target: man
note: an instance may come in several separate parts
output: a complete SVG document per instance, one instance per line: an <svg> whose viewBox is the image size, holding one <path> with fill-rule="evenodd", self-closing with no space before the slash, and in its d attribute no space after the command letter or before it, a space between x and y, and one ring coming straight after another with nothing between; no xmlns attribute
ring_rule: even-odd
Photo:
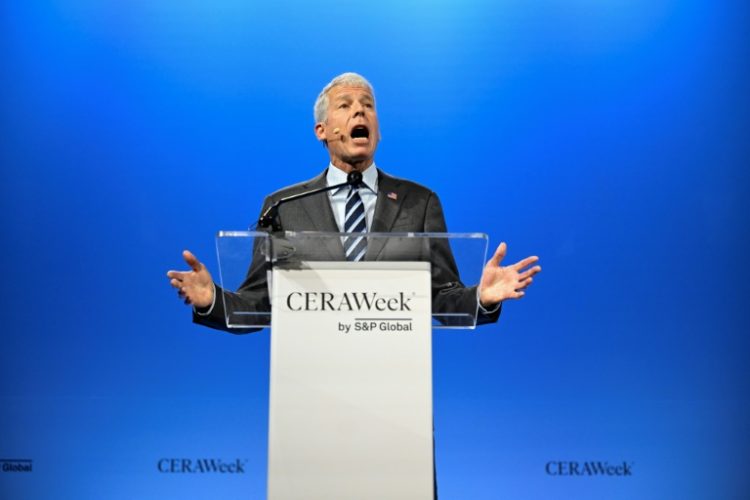
<svg viewBox="0 0 750 500"><path fill-rule="evenodd" d="M331 159L328 169L313 179L281 190L266 198L261 213L281 198L318 188L346 182L348 172L357 171L363 174L363 183L356 190L347 187L295 201L279 207L278 219L284 230L340 232L352 234L342 244L340 258L350 260L378 260L379 254L361 233L370 232L447 232L441 205L436 194L421 185L388 175L376 168L374 158L380 136L373 89L367 80L354 73L345 73L333 79L320 93L314 107L316 137L325 144ZM458 278L458 272L447 245L435 245L431 252L433 291L433 309L465 304L460 308L467 309L479 299L479 323L495 322L499 316L502 300L521 298L541 267L535 264L539 258L533 255L506 267L499 265L506 253L506 244L502 242L483 270L478 289L463 287ZM257 258L251 266L247 279L236 293L222 290L215 285L205 266L187 249L182 255L191 269L183 272L169 271L170 284L178 290L178 295L194 308L194 321L214 328L227 329L224 306L262 311L270 309L267 292L265 263Z"/></svg>

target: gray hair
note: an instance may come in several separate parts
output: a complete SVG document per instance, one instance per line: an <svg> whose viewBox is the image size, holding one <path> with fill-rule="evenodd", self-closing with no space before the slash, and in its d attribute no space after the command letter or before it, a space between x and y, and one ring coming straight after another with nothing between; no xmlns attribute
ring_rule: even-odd
<svg viewBox="0 0 750 500"><path fill-rule="evenodd" d="M315 124L327 121L327 115L329 102L328 93L335 87L343 85L362 88L366 89L375 97L372 85L362 76L356 73L348 72L337 76L326 85L320 93L316 100L314 107L314 114Z"/></svg>

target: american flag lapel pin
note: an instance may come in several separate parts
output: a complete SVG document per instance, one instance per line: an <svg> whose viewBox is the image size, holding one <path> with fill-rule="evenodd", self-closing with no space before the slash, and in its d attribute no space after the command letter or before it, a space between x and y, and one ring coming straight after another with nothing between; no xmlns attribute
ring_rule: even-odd
<svg viewBox="0 0 750 500"><path fill-rule="evenodd" d="M392 200L396 201L398 197L396 192L388 192L387 195L388 198Z"/></svg>

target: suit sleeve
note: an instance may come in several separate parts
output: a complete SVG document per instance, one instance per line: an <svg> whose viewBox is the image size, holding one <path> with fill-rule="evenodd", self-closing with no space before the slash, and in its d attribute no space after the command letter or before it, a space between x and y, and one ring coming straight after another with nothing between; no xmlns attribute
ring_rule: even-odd
<svg viewBox="0 0 750 500"><path fill-rule="evenodd" d="M266 257L269 251L265 246L263 240L257 239L254 243L252 257L245 280L236 292L225 290L216 284L216 299L212 311L207 315L200 315L193 312L193 323L236 334L250 333L260 331L263 327L229 327L227 320L227 314L239 311L250 314L234 317L233 324L241 323L244 316L248 324L270 326L270 314L271 310L268 287L267 274L269 267ZM270 198L266 198L261 211L261 215L271 203Z"/></svg>
<svg viewBox="0 0 750 500"><path fill-rule="evenodd" d="M489 312L478 306L478 291L476 286L467 287L461 282L458 269L447 239L440 238L430 241L430 259L432 266L432 280L433 314L445 314L441 320L445 324L451 324L450 314L460 313L469 314L477 314L477 324L484 324L497 322L501 311L501 306ZM427 202L425 215L424 232L446 233L447 229L441 204L437 194L431 192Z"/></svg>

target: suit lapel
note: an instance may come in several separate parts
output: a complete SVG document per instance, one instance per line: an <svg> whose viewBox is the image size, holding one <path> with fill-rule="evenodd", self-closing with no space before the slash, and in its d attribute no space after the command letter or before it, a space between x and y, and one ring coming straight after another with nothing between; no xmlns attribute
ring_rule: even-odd
<svg viewBox="0 0 750 500"><path fill-rule="evenodd" d="M399 180L388 175L378 169L378 191L373 221L370 232L390 232L397 218L408 192ZM365 260L376 260L386 243L386 238L373 238L368 243L368 247Z"/></svg>
<svg viewBox="0 0 750 500"><path fill-rule="evenodd" d="M339 229L336 223L332 209L328 193L322 193L299 200L303 207L306 215L310 220L315 231L331 233L338 233ZM339 238L326 238L325 246L333 260L344 260L345 256L343 246ZM310 190L325 187L327 170L313 179L305 186L305 190Z"/></svg>

